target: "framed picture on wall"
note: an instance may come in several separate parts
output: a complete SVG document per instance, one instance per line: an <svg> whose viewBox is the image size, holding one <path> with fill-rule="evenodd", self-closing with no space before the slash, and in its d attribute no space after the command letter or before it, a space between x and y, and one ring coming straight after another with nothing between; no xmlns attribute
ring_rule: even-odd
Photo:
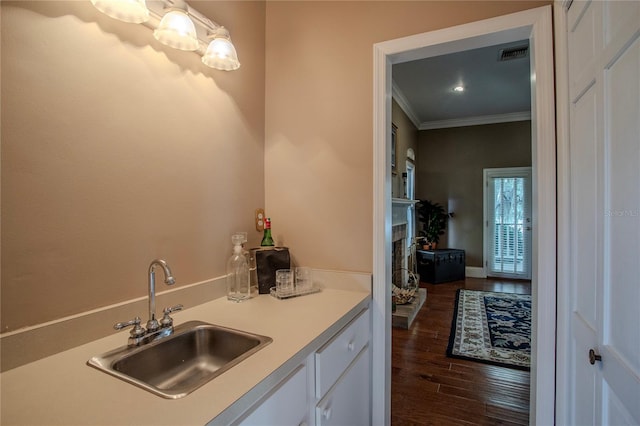
<svg viewBox="0 0 640 426"><path fill-rule="evenodd" d="M397 173L397 167L396 169L397 163L397 127L396 125L392 123L391 147L391 165L392 173L395 174Z"/></svg>

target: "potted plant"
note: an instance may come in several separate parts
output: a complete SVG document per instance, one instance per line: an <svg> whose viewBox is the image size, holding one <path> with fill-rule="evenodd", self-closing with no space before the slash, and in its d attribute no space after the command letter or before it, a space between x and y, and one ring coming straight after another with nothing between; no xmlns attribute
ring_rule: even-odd
<svg viewBox="0 0 640 426"><path fill-rule="evenodd" d="M422 225L422 230L419 232L421 236L425 238L425 242L424 249L435 249L441 235L443 235L446 228L448 217L443 206L429 200L420 200L416 205L416 209L418 220Z"/></svg>

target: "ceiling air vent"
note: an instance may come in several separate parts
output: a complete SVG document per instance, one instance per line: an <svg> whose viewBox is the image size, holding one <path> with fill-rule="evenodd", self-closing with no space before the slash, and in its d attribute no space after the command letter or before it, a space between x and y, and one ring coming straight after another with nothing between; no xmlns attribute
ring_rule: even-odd
<svg viewBox="0 0 640 426"><path fill-rule="evenodd" d="M528 46L524 45L526 46L521 46L504 49L501 49L499 53L499 61L505 61L527 57L528 51Z"/></svg>

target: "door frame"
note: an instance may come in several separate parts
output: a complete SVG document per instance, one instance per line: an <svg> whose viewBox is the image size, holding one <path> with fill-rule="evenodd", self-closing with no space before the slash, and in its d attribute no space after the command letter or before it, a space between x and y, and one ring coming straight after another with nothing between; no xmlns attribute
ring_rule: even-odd
<svg viewBox="0 0 640 426"><path fill-rule="evenodd" d="M492 257L490 254L494 247L489 245L490 240L495 240L495 238L491 239L490 235L488 219L490 206L488 195L489 188L488 185L490 177L500 176L512 176L517 174L521 175L525 174L528 176L530 187L532 178L532 167L528 166L524 167L515 167L487 168L483 169L483 264L484 276L489 276L491 271L491 277L500 277L510 279L531 279L531 269L533 265L532 258L531 237L529 237L528 245L529 269L526 274L497 273L493 272L489 266L489 262ZM525 203L531 203L532 195L531 187L528 188L529 193ZM533 221L532 210L528 220Z"/></svg>
<svg viewBox="0 0 640 426"><path fill-rule="evenodd" d="M570 279L570 231L571 227L570 214L570 164L569 141L569 97L567 19L568 10L571 0L555 0L554 5L554 34L556 73L557 172L558 185L557 210L558 229L557 238L558 261L557 284L557 350L556 417L557 424L568 424L571 420L571 412L572 400L574 394L571 388L570 373L573 367L570 352L571 332L570 328L571 308Z"/></svg>
<svg viewBox="0 0 640 426"><path fill-rule="evenodd" d="M373 213L372 388L379 390L372 392L372 424L390 424L391 394L391 303L387 285L391 280L391 193L390 144L391 132L392 64L493 45L526 38L530 39L532 82L532 183L534 230L532 237L532 356L530 398L530 424L554 424L555 402L556 282L556 199L555 112L552 19L551 5L498 17L374 44L373 49Z"/></svg>

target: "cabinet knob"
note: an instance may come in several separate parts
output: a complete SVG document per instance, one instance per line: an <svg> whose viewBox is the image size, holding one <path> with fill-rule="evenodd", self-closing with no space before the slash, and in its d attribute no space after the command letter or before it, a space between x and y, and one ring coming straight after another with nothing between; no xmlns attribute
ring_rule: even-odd
<svg viewBox="0 0 640 426"><path fill-rule="evenodd" d="M355 346L353 341L352 341L348 343L347 348L349 352L352 352L354 350Z"/></svg>
<svg viewBox="0 0 640 426"><path fill-rule="evenodd" d="M594 349L590 349L589 352L589 361L591 365L594 365L596 361L600 361L602 360L602 356L596 353Z"/></svg>

